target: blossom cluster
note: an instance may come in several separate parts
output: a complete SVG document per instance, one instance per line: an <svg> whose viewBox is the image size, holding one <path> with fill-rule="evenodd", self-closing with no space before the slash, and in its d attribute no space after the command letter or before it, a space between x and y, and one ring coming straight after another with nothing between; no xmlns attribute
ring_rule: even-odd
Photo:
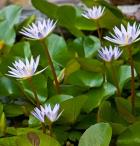
<svg viewBox="0 0 140 146"><path fill-rule="evenodd" d="M106 36L106 37L103 38L109 41L122 46L126 46L131 44L139 40L140 38L138 38L140 34L140 26L137 26L135 22L132 26L129 22L127 25L127 29L122 23L120 29L116 26L113 28L114 34L110 33L111 35L111 37ZM99 57L105 61L110 62L110 61L118 59L122 53L122 51L116 46L115 45L114 50L110 45L109 48L105 47L104 48L102 47L100 51L99 49ZM95 20L95 21L102 17L104 13L105 7L102 8L101 6L93 6L93 8L87 8L82 15L83 16L86 18Z"/></svg>

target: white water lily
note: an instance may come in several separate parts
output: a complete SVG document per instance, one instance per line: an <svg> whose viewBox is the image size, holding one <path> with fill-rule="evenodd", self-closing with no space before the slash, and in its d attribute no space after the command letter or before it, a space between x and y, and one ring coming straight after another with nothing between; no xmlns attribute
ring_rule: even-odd
<svg viewBox="0 0 140 146"><path fill-rule="evenodd" d="M34 117L35 117L40 121L44 123L45 121L45 114L44 109L41 105L40 108L40 109L36 107L37 108L33 108L35 109L31 112Z"/></svg>
<svg viewBox="0 0 140 146"><path fill-rule="evenodd" d="M55 122L57 119L58 121L58 119L61 115L63 111L59 113L60 107L60 105L58 104L55 105L53 109L52 109L50 104L46 105L44 107L42 106L39 107L41 108L34 108L34 111L31 112L32 114L33 115L42 122L44 122L46 117L47 117L47 119L51 122Z"/></svg>
<svg viewBox="0 0 140 146"><path fill-rule="evenodd" d="M99 57L105 61L109 62L113 60L117 60L120 56L122 54L122 50L121 52L120 50L117 46L113 48L112 47L111 45L109 48L105 47L103 48L102 46L102 49L98 51L99 53Z"/></svg>
<svg viewBox="0 0 140 146"><path fill-rule="evenodd" d="M32 56L30 62L26 57L24 61L20 60L14 62L13 65L14 67L7 66L10 68L10 71L7 72L10 74L6 74L6 75L17 78L22 79L26 79L32 77L34 75L36 75L44 71L46 68L43 69L43 70L36 72L39 62L40 56L38 56L35 61Z"/></svg>
<svg viewBox="0 0 140 146"><path fill-rule="evenodd" d="M127 27L128 28L123 27L125 26L121 24L121 28L120 29L115 26L113 29L114 30L114 34L110 33L111 35L111 37L106 36L105 38L104 36L105 39L109 41L120 45L125 46L129 45L139 40L140 38L138 38L140 34L140 26L136 26L136 23L135 23L132 25L131 26L128 22Z"/></svg>
<svg viewBox="0 0 140 146"><path fill-rule="evenodd" d="M99 6L92 6L94 7L85 9L84 13L81 15L84 16L85 18L92 19L99 19L104 13L105 7Z"/></svg>
<svg viewBox="0 0 140 146"><path fill-rule="evenodd" d="M23 29L19 32L29 39L32 39L37 40L42 39L49 35L54 29L56 26L56 22L53 22L55 21L49 19L47 20L43 19L45 20L39 21L37 23L33 23L27 27L23 27Z"/></svg>
<svg viewBox="0 0 140 146"><path fill-rule="evenodd" d="M61 115L63 111L59 113L60 107L60 105L58 104L55 105L53 109L52 110L50 103L49 105L45 105L45 114L49 121L54 122L57 120L58 120L58 119Z"/></svg>

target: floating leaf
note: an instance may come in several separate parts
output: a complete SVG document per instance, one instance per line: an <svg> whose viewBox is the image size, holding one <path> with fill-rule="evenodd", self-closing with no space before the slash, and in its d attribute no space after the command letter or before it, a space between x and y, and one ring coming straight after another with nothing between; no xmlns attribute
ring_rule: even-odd
<svg viewBox="0 0 140 146"><path fill-rule="evenodd" d="M110 140L111 140L112 132L111 126L107 123L99 123L94 125L93 125L86 130L80 139L79 144L78 146L92 146L90 145L97 146L109 146Z"/></svg>

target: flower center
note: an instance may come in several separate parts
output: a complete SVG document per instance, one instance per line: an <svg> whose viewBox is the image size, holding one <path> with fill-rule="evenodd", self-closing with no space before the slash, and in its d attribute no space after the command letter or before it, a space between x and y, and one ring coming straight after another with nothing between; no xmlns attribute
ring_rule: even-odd
<svg viewBox="0 0 140 146"><path fill-rule="evenodd" d="M33 73L33 72L31 68L27 68L27 71L28 75L32 75Z"/></svg>
<svg viewBox="0 0 140 146"><path fill-rule="evenodd" d="M125 43L128 44L129 44L129 40L130 36L127 34L125 38Z"/></svg>
<svg viewBox="0 0 140 146"><path fill-rule="evenodd" d="M38 36L39 38L43 38L44 37L41 32L38 32Z"/></svg>

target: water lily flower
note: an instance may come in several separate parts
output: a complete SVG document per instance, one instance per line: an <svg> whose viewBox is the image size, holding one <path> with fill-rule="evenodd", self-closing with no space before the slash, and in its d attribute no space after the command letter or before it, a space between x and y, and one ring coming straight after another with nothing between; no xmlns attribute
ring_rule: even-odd
<svg viewBox="0 0 140 146"><path fill-rule="evenodd" d="M105 47L103 48L102 46L102 49L98 51L99 53L99 57L105 61L109 62L113 60L117 60L120 56L122 54L122 50L121 52L120 50L117 46L113 48L112 47L111 45L109 48Z"/></svg>
<svg viewBox="0 0 140 146"><path fill-rule="evenodd" d="M140 38L138 38L140 34L140 26L136 26L136 23L135 23L132 25L131 26L128 22L127 27L128 28L123 27L125 26L121 24L121 28L119 29L115 26L113 29L115 34L110 33L111 35L111 37L106 36L105 38L104 36L105 39L109 41L120 45L125 46L129 45L139 40Z"/></svg>
<svg viewBox="0 0 140 146"><path fill-rule="evenodd" d="M61 115L63 111L59 113L60 107L60 105L58 104L55 105L53 109L52 109L50 104L46 105L44 107L42 106L40 106L40 109L36 107L35 109L34 107L34 111L31 112L32 114L33 115L42 122L44 122L45 117L47 117L50 122L55 122L57 119L58 121L58 119Z"/></svg>
<svg viewBox="0 0 140 146"><path fill-rule="evenodd" d="M84 16L86 18L91 19L95 19L95 20L100 18L103 14L105 9L105 7L97 6L92 6L94 7L85 9L84 13L81 15Z"/></svg>
<svg viewBox="0 0 140 146"><path fill-rule="evenodd" d="M46 21L45 19L41 21L36 22L38 23L33 23L27 27L23 27L23 29L19 32L29 39L38 40L42 39L49 35L54 29L56 25L56 22L52 21L54 20L49 19Z"/></svg>
<svg viewBox="0 0 140 146"><path fill-rule="evenodd" d="M46 68L43 69L43 70L36 72L39 62L40 56L37 56L36 60L32 59L34 58L32 56L30 62L26 57L24 61L20 60L14 62L16 63L13 63L13 65L14 67L7 66L10 68L10 71L7 72L10 74L6 74L6 75L17 78L22 79L26 79L32 77L34 75L36 75L44 71Z"/></svg>
<svg viewBox="0 0 140 146"><path fill-rule="evenodd" d="M45 114L44 109L41 105L40 108L40 109L36 107L35 106L34 111L31 112L34 117L35 117L40 121L44 123L45 121Z"/></svg>
<svg viewBox="0 0 140 146"><path fill-rule="evenodd" d="M51 122L55 122L57 119L58 121L58 119L61 115L63 111L59 113L60 105L58 104L55 105L53 109L52 109L50 104L46 105L45 106L45 114L49 121Z"/></svg>

